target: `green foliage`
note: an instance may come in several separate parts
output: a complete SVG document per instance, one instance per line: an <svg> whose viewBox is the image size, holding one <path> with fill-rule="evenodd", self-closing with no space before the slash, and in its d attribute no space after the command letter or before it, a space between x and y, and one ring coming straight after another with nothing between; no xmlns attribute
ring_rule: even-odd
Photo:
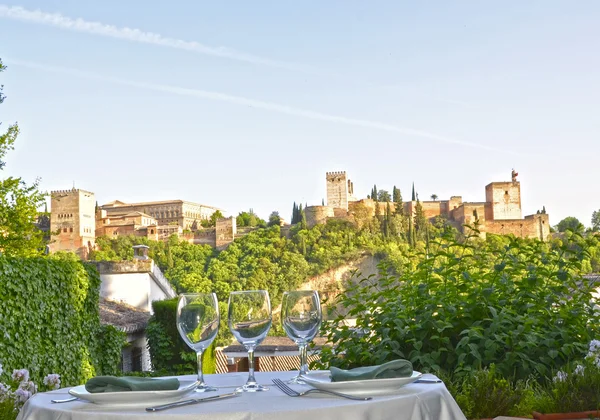
<svg viewBox="0 0 600 420"><path fill-rule="evenodd" d="M29 186L20 178L9 177L0 180L0 233L0 252L9 256L30 256L41 255L45 248L44 234L35 226L38 219L38 210L44 202L46 196L38 190L39 185L37 180ZM0 133L0 171L4 168L5 164L3 160L8 151L14 149L14 144L19 133L18 124L12 124L5 133ZM0 104L5 100L0 84ZM5 67L0 59L0 72L4 71Z"/></svg>
<svg viewBox="0 0 600 420"><path fill-rule="evenodd" d="M279 213L280 212L274 211L270 214L269 219L267 225L269 227L275 226L279 226L281 222L281 217Z"/></svg>
<svg viewBox="0 0 600 420"><path fill-rule="evenodd" d="M598 364L600 360L598 350L594 351L590 350L589 356L579 363L570 363L560 371L556 372L552 380L548 380L538 392L535 407L535 411L544 413L565 412L576 412L596 410L600 410L600 368ZM594 345L592 341L590 348Z"/></svg>
<svg viewBox="0 0 600 420"><path fill-rule="evenodd" d="M498 416L529 416L535 403L533 390L526 381L510 381L500 376L492 363L489 369L477 370L456 381L445 381L451 394L455 397L456 401L467 418L471 419L488 418L494 418Z"/></svg>
<svg viewBox="0 0 600 420"><path fill-rule="evenodd" d="M392 198L389 192L385 190L379 190L377 194L377 201L384 203L386 202L390 202Z"/></svg>
<svg viewBox="0 0 600 420"><path fill-rule="evenodd" d="M99 320L98 305L100 280L96 267L77 261L70 261L65 258L14 258L2 256L0 262L0 358L5 370L28 368L34 381L38 382L49 373L60 373L64 386L81 384L94 375L117 373L124 336L111 327L101 327Z"/></svg>
<svg viewBox="0 0 600 420"><path fill-rule="evenodd" d="M180 336L176 326L178 298L156 301L152 303L154 313L149 321L146 331L153 369L167 375L174 375L189 374L197 371L196 353L189 348ZM215 345L214 343L204 352L202 360L204 373L216 373L216 366Z"/></svg>
<svg viewBox="0 0 600 420"><path fill-rule="evenodd" d="M600 231L600 210L596 211L595 210L592 214L591 223L591 227L592 231L596 232Z"/></svg>
<svg viewBox="0 0 600 420"><path fill-rule="evenodd" d="M432 242L428 255L418 248L409 250L397 270L398 275L388 275L387 267L382 267L382 278L378 281L364 278L340 296L337 304L345 308L345 314L332 323L324 323L322 332L334 346L335 351L323 351L323 363L350 367L377 364L397 358L407 358L421 371L453 372L459 376L495 363L497 371L506 378L524 379L532 375L543 377L572 359L580 357L585 350L585 343L598 334L600 319L591 306L593 287L579 273L589 245L587 240L575 235L570 243L554 247L536 240L491 236L485 243L472 238L460 243L450 238ZM342 324L343 318L356 318L356 329Z"/></svg>
<svg viewBox="0 0 600 420"><path fill-rule="evenodd" d="M575 217L567 217L562 220L557 224L556 228L558 232L565 232L566 230L570 230L576 232L582 232L584 228L583 224Z"/></svg>
<svg viewBox="0 0 600 420"><path fill-rule="evenodd" d="M248 212L240 212L236 219L237 227L266 227L266 222L258 217L251 208Z"/></svg>

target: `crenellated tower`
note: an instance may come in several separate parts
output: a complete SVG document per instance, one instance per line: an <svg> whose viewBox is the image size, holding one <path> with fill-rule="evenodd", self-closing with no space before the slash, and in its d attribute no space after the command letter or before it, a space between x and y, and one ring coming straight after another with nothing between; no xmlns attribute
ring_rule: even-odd
<svg viewBox="0 0 600 420"><path fill-rule="evenodd" d="M52 235L50 249L52 252L62 250L75 252L83 258L87 258L89 249L93 247L95 243L95 209L96 203L94 193L74 188L70 190L59 190L51 192L51 229Z"/></svg>
<svg viewBox="0 0 600 420"><path fill-rule="evenodd" d="M347 178L346 171L339 171L335 172L326 172L327 196L327 206L334 208L339 208L348 211L348 202L351 195L352 183Z"/></svg>

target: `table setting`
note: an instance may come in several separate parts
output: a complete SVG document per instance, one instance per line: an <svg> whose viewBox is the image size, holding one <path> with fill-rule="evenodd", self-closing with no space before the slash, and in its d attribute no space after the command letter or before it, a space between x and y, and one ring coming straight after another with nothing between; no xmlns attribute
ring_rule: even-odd
<svg viewBox="0 0 600 420"><path fill-rule="evenodd" d="M366 366L347 370L333 367L326 371L309 371L306 359L307 347L319 330L322 318L320 301L317 291L305 290L283 293L281 320L285 332L299 347L300 366L298 371L274 372L254 372L254 349L264 340L271 326L272 318L269 294L265 291L232 292L229 298L228 323L233 336L248 350L249 372L202 375L202 354L217 336L220 318L217 299L214 293L180 295L177 310L177 328L184 342L197 354L198 374L162 378L97 376L82 385L37 394L26 403L17 420L141 419L166 418L226 420L235 419L270 419L303 420L310 416L321 419L401 419L464 420L464 416L442 381L433 375L416 372L409 361L400 359L374 366Z"/></svg>

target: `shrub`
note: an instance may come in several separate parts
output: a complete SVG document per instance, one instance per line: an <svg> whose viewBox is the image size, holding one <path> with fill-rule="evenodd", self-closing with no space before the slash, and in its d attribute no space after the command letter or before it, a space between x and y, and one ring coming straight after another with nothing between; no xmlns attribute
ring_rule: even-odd
<svg viewBox="0 0 600 420"><path fill-rule="evenodd" d="M544 413L567 412L576 412L596 410L600 410L600 341L593 340L590 344L590 349L588 355L582 362L569 364L555 374L552 380L548 381L538 394L535 410Z"/></svg>
<svg viewBox="0 0 600 420"><path fill-rule="evenodd" d="M63 385L67 386L80 384L95 375L116 373L124 337L115 330L100 325L98 304L100 280L96 267L78 261L61 258L18 258L0 257L0 358L6 370L23 367L29 368L33 382L39 382L47 373L60 372Z"/></svg>
<svg viewBox="0 0 600 420"><path fill-rule="evenodd" d="M188 347L180 336L176 326L176 318L178 298L156 301L152 303L154 313L150 319L146 330L153 369L168 375L190 374L197 371L196 354ZM202 361L204 373L216 373L216 362L215 345L214 343L204 352Z"/></svg>
<svg viewBox="0 0 600 420"><path fill-rule="evenodd" d="M450 238L430 244L428 252L409 251L408 259L400 268L398 276L389 276L384 266L380 282L365 277L339 297L338 303L347 311L331 323L324 323L322 332L333 344L333 348L322 350L322 368L330 364L346 367L376 364L398 358L409 358L417 370L453 372L459 376L496 364L496 370L505 378L524 379L530 376L545 377L569 361L585 355L586 343L598 333L599 317L592 307L592 288L588 281L577 274L586 255L586 241L577 236L578 246L563 245L554 247L539 241L507 237L491 237L483 242L471 239L460 243ZM356 327L349 327L343 323L345 318L356 318Z"/></svg>
<svg viewBox="0 0 600 420"><path fill-rule="evenodd" d="M456 382L451 381L447 382L449 390L467 418L473 419L480 418L494 418L498 416L511 416L530 415L534 404L534 392L525 381L513 382L503 378L496 372L495 366L491 365L489 369L473 371Z"/></svg>

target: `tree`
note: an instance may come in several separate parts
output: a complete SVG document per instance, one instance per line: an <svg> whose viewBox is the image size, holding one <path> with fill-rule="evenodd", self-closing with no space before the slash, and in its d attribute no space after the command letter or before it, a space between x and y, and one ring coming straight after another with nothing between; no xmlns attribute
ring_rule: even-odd
<svg viewBox="0 0 600 420"><path fill-rule="evenodd" d="M371 193L371 197L374 201L378 201L378 193L376 185L374 185Z"/></svg>
<svg viewBox="0 0 600 420"><path fill-rule="evenodd" d="M416 197L415 192L414 181L412 184L412 201L416 201Z"/></svg>
<svg viewBox="0 0 600 420"><path fill-rule="evenodd" d="M377 201L382 202L389 202L391 201L391 197L388 191L384 190L379 190L378 194L378 198Z"/></svg>
<svg viewBox="0 0 600 420"><path fill-rule="evenodd" d="M0 181L0 252L12 256L28 256L41 254L45 250L44 233L37 228L38 217L38 209L45 203L45 195L39 191L39 179L29 186L20 178L9 177ZM14 150L14 144L19 132L17 123L9 126L6 132L0 134L0 171L5 165L4 158L9 150ZM0 104L4 101L3 86L0 85ZM6 68L0 59L0 72L3 72Z"/></svg>
<svg viewBox="0 0 600 420"><path fill-rule="evenodd" d="M569 216L559 222L556 228L558 232L564 232L568 229L573 231L577 231L579 232L583 231L584 227L582 223L576 218L571 216Z"/></svg>
<svg viewBox="0 0 600 420"><path fill-rule="evenodd" d="M396 214L401 215L403 215L403 202L401 192L395 185L393 188L393 197L392 199L395 204L395 208Z"/></svg>
<svg viewBox="0 0 600 420"><path fill-rule="evenodd" d="M295 224L298 223L299 216L298 207L294 201L293 205L291 221L291 224Z"/></svg>
<svg viewBox="0 0 600 420"><path fill-rule="evenodd" d="M600 231L600 210L593 212L591 222L591 227L594 232Z"/></svg>
<svg viewBox="0 0 600 420"><path fill-rule="evenodd" d="M281 219L280 215L278 211L273 211L270 215L269 217L268 224L266 224L270 227L271 226L279 226L281 223Z"/></svg>
<svg viewBox="0 0 600 420"><path fill-rule="evenodd" d="M436 194L432 194L431 197L432 200L435 201L437 200L438 196Z"/></svg>

